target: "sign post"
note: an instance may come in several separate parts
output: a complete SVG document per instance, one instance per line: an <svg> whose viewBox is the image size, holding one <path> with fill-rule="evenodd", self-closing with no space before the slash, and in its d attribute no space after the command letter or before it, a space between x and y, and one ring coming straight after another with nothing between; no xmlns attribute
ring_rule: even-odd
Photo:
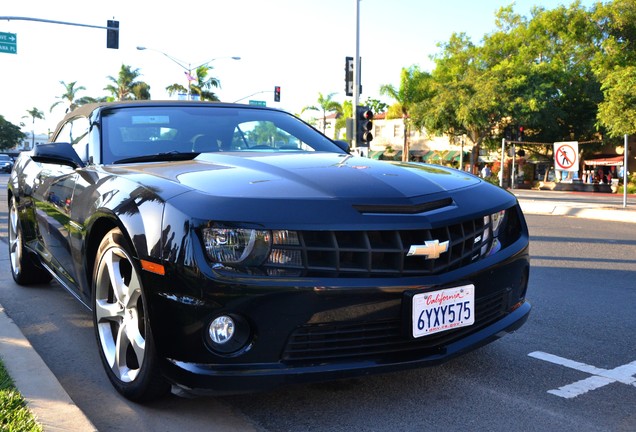
<svg viewBox="0 0 636 432"><path fill-rule="evenodd" d="M0 53L17 54L17 34L13 33L0 32Z"/></svg>

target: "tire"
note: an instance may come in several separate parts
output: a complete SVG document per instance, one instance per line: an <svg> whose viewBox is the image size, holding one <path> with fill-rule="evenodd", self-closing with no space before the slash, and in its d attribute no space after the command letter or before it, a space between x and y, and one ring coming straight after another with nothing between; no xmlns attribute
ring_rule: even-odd
<svg viewBox="0 0 636 432"><path fill-rule="evenodd" d="M148 309L137 262L132 258L131 249L120 230L116 228L107 233L100 244L97 252L92 282L93 298L93 317L98 347L104 368L112 384L118 392L128 399L137 402L145 402L162 397L170 391L170 385L161 374L159 368L159 359L156 353L147 313Z"/></svg>
<svg viewBox="0 0 636 432"><path fill-rule="evenodd" d="M12 276L16 283L20 285L27 285L43 283L47 283L52 279L50 273L37 265L33 254L24 247L24 241L18 208L16 198L12 197L9 203L8 243Z"/></svg>

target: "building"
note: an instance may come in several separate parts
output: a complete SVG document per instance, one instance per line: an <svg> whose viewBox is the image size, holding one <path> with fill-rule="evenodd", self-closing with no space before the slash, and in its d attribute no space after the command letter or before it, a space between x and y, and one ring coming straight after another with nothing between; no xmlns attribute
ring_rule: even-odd
<svg viewBox="0 0 636 432"><path fill-rule="evenodd" d="M48 134L37 134L33 135L33 132L26 132L24 137L17 146L8 150L10 152L14 152L27 151L32 149L35 145L47 143L49 140Z"/></svg>
<svg viewBox="0 0 636 432"><path fill-rule="evenodd" d="M463 137L457 137L453 139L447 136L431 136L424 130L419 130L411 128L408 132L410 159L414 160L443 165L459 166L460 156L463 147L462 142ZM386 119L386 113L376 113L373 119L373 137L368 152L362 151L364 155L374 158L380 159L401 160L404 146L405 126L403 119ZM326 116L325 134L331 138L343 140L347 138L345 129L335 129L336 114ZM323 131L323 119L319 118L315 120L317 129ZM469 163L468 155L465 150L462 159L464 164Z"/></svg>

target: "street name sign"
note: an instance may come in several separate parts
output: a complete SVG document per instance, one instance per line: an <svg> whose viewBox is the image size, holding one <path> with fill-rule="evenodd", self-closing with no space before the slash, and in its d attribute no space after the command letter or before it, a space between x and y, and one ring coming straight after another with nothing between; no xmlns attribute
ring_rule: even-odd
<svg viewBox="0 0 636 432"><path fill-rule="evenodd" d="M17 35L14 33L0 32L0 53L4 53L17 54Z"/></svg>
<svg viewBox="0 0 636 432"><path fill-rule="evenodd" d="M249 105L262 106L266 106L266 102L265 101L255 100L249 100Z"/></svg>

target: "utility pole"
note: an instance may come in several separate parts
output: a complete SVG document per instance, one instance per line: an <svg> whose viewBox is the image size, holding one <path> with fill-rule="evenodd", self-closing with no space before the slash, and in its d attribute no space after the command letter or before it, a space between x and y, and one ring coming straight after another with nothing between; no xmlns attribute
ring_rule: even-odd
<svg viewBox="0 0 636 432"><path fill-rule="evenodd" d="M355 47L354 68L353 91L354 98L353 103L353 133L354 149L357 148L360 143L357 142L357 127L358 119L357 108L359 104L359 98L361 77L360 70L360 0L355 0L356 4L356 24Z"/></svg>

